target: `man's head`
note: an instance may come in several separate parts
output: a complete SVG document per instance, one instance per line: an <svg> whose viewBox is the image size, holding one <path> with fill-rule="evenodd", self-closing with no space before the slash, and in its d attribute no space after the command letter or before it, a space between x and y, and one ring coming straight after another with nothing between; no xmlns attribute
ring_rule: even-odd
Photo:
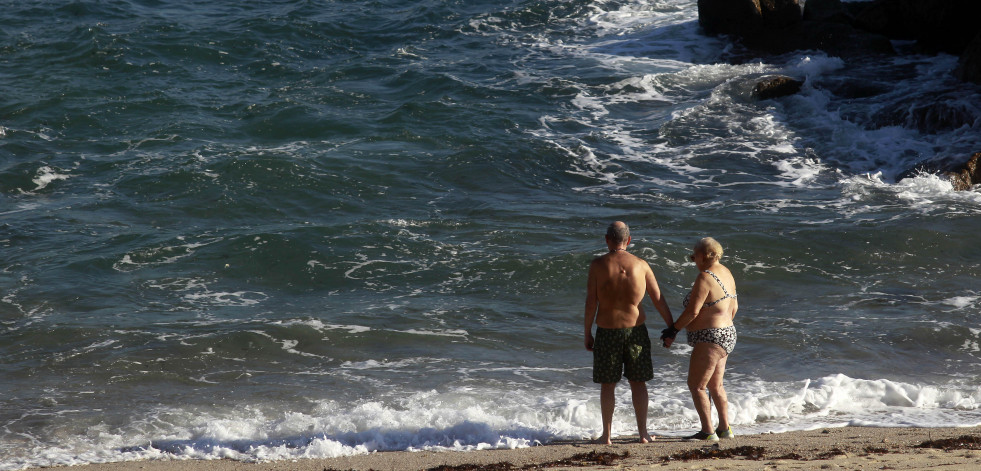
<svg viewBox="0 0 981 471"><path fill-rule="evenodd" d="M630 234L628 226L623 221L615 221L608 226L606 237L608 243L612 244L612 246L617 247L623 246L629 243L630 239Z"/></svg>

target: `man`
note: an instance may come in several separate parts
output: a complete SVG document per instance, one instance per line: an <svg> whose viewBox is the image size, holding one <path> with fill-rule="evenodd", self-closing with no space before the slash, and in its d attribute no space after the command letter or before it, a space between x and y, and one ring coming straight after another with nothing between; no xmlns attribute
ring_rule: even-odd
<svg viewBox="0 0 981 471"><path fill-rule="evenodd" d="M647 431L648 392L646 382L653 378L653 368L651 356L651 344L645 323L646 315L641 304L646 292L668 326L673 324L672 314L660 291L654 275L648 263L626 251L631 239L627 225L619 221L610 224L605 241L610 252L595 259L590 264L585 311L585 348L593 352L594 361L593 381L601 384L601 407L603 431L597 443L611 444L611 430L615 402L614 389L623 374L630 382L640 442L647 443L655 440ZM592 324L598 325L595 340L592 334Z"/></svg>

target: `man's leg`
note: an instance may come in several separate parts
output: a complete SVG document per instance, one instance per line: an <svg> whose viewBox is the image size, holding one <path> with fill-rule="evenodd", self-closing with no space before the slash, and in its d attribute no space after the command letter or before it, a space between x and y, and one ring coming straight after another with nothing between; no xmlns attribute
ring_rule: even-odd
<svg viewBox="0 0 981 471"><path fill-rule="evenodd" d="M603 432L602 436L595 442L602 444L612 444L611 440L612 424L615 402L615 396L614 392L616 383L601 383L601 409Z"/></svg>
<svg viewBox="0 0 981 471"><path fill-rule="evenodd" d="M640 443L647 443L651 442L655 439L649 434L647 429L649 396L646 382L640 381L630 381L632 396L632 400L635 412L638 429Z"/></svg>

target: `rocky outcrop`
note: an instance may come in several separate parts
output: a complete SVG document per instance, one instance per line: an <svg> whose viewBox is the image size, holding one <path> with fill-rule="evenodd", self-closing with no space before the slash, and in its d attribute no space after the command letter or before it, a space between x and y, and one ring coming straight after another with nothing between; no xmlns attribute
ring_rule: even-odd
<svg viewBox="0 0 981 471"><path fill-rule="evenodd" d="M802 18L801 6L799 0L697 0L700 26L710 35L729 34L740 36L751 36L768 29L783 28L794 25L800 22Z"/></svg>
<svg viewBox="0 0 981 471"><path fill-rule="evenodd" d="M821 50L833 56L849 57L873 54L894 53L890 39L915 40L919 53L943 52L961 56L961 74L967 80L981 82L981 15L981 0L873 0L865 2L843 2L839 0L805 0L802 13L800 0L698 0L699 22L705 32L710 35L727 34L735 37L752 50L767 53L784 53L796 50Z"/></svg>
<svg viewBox="0 0 981 471"><path fill-rule="evenodd" d="M698 0L697 5L699 17L699 23L705 32L710 35L729 34L739 36L749 36L762 31L764 23L759 0Z"/></svg>
<svg viewBox="0 0 981 471"><path fill-rule="evenodd" d="M803 21L816 21L846 23L849 21L845 8L840 0L807 0L804 5L802 16Z"/></svg>
<svg viewBox="0 0 981 471"><path fill-rule="evenodd" d="M794 51L821 50L832 56L841 57L855 57L873 54L891 54L895 52L890 40L884 36L865 32L842 23L818 21L803 21L791 27L773 30L764 30L752 36L742 37L743 44L754 50L772 54L781 54Z"/></svg>
<svg viewBox="0 0 981 471"><path fill-rule="evenodd" d="M776 29L789 27L800 23L802 19L802 9L799 0L759 0L761 12L765 28L770 29Z"/></svg>
<svg viewBox="0 0 981 471"><path fill-rule="evenodd" d="M849 18L839 0L808 0L802 12L800 0L698 0L699 22L705 32L711 35L726 34L734 36L750 49L766 53L777 54L800 50L822 50L831 55L848 57L857 55L893 53L892 45L886 37L857 29L848 23ZM807 6L812 2L816 2L814 7Z"/></svg>
<svg viewBox="0 0 981 471"><path fill-rule="evenodd" d="M759 100L764 100L782 97L798 93L803 85L803 81L797 80L787 76L780 75L762 78L756 85L753 90L752 95Z"/></svg>

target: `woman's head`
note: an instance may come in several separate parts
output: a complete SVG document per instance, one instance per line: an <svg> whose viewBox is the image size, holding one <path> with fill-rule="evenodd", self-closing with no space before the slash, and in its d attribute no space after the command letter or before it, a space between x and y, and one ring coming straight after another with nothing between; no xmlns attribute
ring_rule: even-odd
<svg viewBox="0 0 981 471"><path fill-rule="evenodd" d="M719 261L723 254L723 249L720 243L711 237L705 237L697 242L694 248L694 253L704 255L708 260L715 261Z"/></svg>

